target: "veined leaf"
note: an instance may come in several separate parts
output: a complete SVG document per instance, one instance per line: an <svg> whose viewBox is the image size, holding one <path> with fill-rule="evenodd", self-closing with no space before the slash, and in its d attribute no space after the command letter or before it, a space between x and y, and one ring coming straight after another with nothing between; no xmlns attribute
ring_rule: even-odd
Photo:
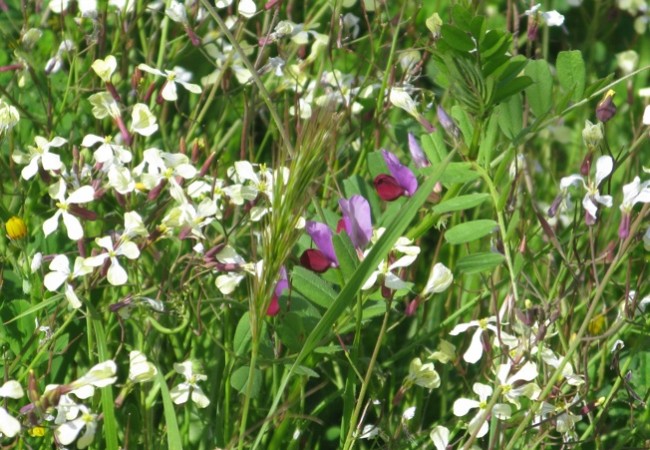
<svg viewBox="0 0 650 450"><path fill-rule="evenodd" d="M473 221L462 223L453 227L445 232L445 238L449 244L456 245L473 241L479 239L492 233L497 226L497 222L493 220L476 220Z"/></svg>

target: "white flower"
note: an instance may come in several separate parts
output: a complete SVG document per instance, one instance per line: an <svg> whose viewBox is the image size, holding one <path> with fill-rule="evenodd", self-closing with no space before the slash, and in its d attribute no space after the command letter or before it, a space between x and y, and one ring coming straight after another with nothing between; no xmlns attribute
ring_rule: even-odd
<svg viewBox="0 0 650 450"><path fill-rule="evenodd" d="M440 379L439 374L435 371L433 363L429 363L423 364L420 358L414 358L411 362L409 368L409 374L406 381L429 389L439 388L440 384Z"/></svg>
<svg viewBox="0 0 650 450"><path fill-rule="evenodd" d="M48 190L50 197L58 201L56 203L57 210L53 216L44 222L42 227L46 237L58 228L59 217L62 216L64 225L65 225L69 239L77 241L83 237L83 229L79 219L68 212L69 207L74 204L79 204L91 202L94 198L94 189L90 186L83 186L74 191L66 198L66 186L63 180L59 178L58 182L50 186Z"/></svg>
<svg viewBox="0 0 650 450"><path fill-rule="evenodd" d="M158 373L156 366L147 360L145 355L139 351L134 350L129 353L130 362L129 373L128 377L130 381L139 383L152 380Z"/></svg>
<svg viewBox="0 0 650 450"><path fill-rule="evenodd" d="M62 41L59 47L55 56L49 59L46 63L44 70L47 75L58 72L63 66L63 58L65 54L71 51L75 48L74 44L71 40L65 39L67 40ZM67 0L63 0L67 4Z"/></svg>
<svg viewBox="0 0 650 450"><path fill-rule="evenodd" d="M77 0L77 4L82 17L85 17L93 19L97 18L97 0Z"/></svg>
<svg viewBox="0 0 650 450"><path fill-rule="evenodd" d="M77 448L86 448L92 443L97 427L97 416L89 412L88 408L83 405L77 405L82 415L68 422L62 424L56 428L55 433L56 438L59 443L66 446L77 440ZM82 429L86 428L81 437L77 438Z"/></svg>
<svg viewBox="0 0 650 450"><path fill-rule="evenodd" d="M535 400L542 391L537 384L531 382L537 377L538 373L536 364L529 361L524 364L516 373L509 375L513 365L510 362L499 365L496 376L503 391L502 394L506 400L513 404L519 409L520 405L518 398L524 396L530 399ZM522 384L521 381L529 382Z"/></svg>
<svg viewBox="0 0 650 450"><path fill-rule="evenodd" d="M108 185L114 189L119 193L123 195L127 194L135 190L136 186L136 183L131 174L131 172L128 168L115 165L111 165L108 171Z"/></svg>
<svg viewBox="0 0 650 450"><path fill-rule="evenodd" d="M132 160L132 153L124 147L118 144L113 144L111 136L101 137L93 134L89 134L84 137L81 146L89 148L101 142L101 145L94 151L93 155L96 162L103 164L103 168L107 171L112 165L116 164L120 165L128 163Z"/></svg>
<svg viewBox="0 0 650 450"><path fill-rule="evenodd" d="M126 271L119 263L117 256L124 256L132 260L137 259L140 254L139 250L136 244L130 241L123 241L115 246L110 236L105 236L100 238L96 238L95 243L107 251L100 254L86 259L86 264L95 267L103 265L106 260L110 260L110 265L107 272L107 279L111 285L124 285L128 280L128 276Z"/></svg>
<svg viewBox="0 0 650 450"><path fill-rule="evenodd" d="M184 377L185 381L174 387L170 392L170 396L175 404L183 404L191 397L192 401L196 403L199 408L206 408L210 403L210 401L196 382L207 380L206 376L202 374L194 373L191 361L186 361L182 363L175 363L174 366L175 371Z"/></svg>
<svg viewBox="0 0 650 450"><path fill-rule="evenodd" d="M126 240L130 240L136 237L147 237L149 234L144 224L142 217L138 213L134 211L124 213L124 230L121 237L122 241Z"/></svg>
<svg viewBox="0 0 650 450"><path fill-rule="evenodd" d="M393 246L392 252L397 252L402 253L402 256L390 264L385 260L381 261L376 271L372 272L362 287L362 290L368 290L375 284L380 276L383 278L383 282L386 287L395 290L405 289L409 286L403 280L393 273L393 270L410 266L415 260L420 252L420 248L415 245L411 245L413 241L405 237L400 237ZM372 242L376 243L385 231L385 227L373 230ZM365 253L369 253L369 248Z"/></svg>
<svg viewBox="0 0 650 450"><path fill-rule="evenodd" d="M389 100L393 105L402 109L408 113L412 116L417 118L419 115L415 102L406 90L402 88L393 87L390 92Z"/></svg>
<svg viewBox="0 0 650 450"><path fill-rule="evenodd" d="M112 55L108 55L104 60L100 59L95 60L91 66L95 73L106 83L110 83L112 74L113 74L117 67L117 62L116 58Z"/></svg>
<svg viewBox="0 0 650 450"><path fill-rule="evenodd" d="M44 278L44 285L48 291L53 292L58 290L60 286L64 284L65 296L72 308L77 309L82 306L81 302L74 291L74 287L69 283L74 279L92 272L92 268L84 263L84 259L80 257L76 257L73 270L70 271L69 261L66 255L56 255L49 265L50 272Z"/></svg>
<svg viewBox="0 0 650 450"><path fill-rule="evenodd" d="M177 202L182 203L185 201L185 195L182 188L176 179L178 177L185 179L193 178L197 174L197 169L191 164L189 159L186 155L179 153L167 153L155 148L151 148L144 151L143 156L143 161L132 170L135 175L140 175L145 188L152 189L165 179L170 185L170 194Z"/></svg>
<svg viewBox="0 0 650 450"><path fill-rule="evenodd" d="M69 0L51 0L48 5L48 8L54 13L59 14L66 10L68 8L69 4Z"/></svg>
<svg viewBox="0 0 650 450"><path fill-rule="evenodd" d="M116 375L117 367L114 361L108 360L97 364L90 369L86 374L69 384L70 392L79 398L84 399L91 397L94 393L94 389L108 386L114 383L117 379Z"/></svg>
<svg viewBox="0 0 650 450"><path fill-rule="evenodd" d="M24 392L21 386L17 381L13 380L9 380L3 384L0 388L0 397L5 398L19 399L24 396Z"/></svg>
<svg viewBox="0 0 650 450"><path fill-rule="evenodd" d="M0 99L0 138L2 137L9 131L19 122L20 116L17 109Z"/></svg>
<svg viewBox="0 0 650 450"><path fill-rule="evenodd" d="M0 437L5 436L12 438L20 432L21 426L19 421L8 413L3 407L0 407ZM5 398L19 399L24 396L24 392L20 384L14 380L9 380L0 387L0 397Z"/></svg>
<svg viewBox="0 0 650 450"><path fill-rule="evenodd" d="M94 117L100 120L110 116L113 120L121 116L120 111L116 102L109 92L100 92L89 96L88 100L93 105L92 112Z"/></svg>
<svg viewBox="0 0 650 450"><path fill-rule="evenodd" d="M440 362L444 364L454 360L456 356L456 347L448 341L441 339L440 343L436 351L431 354L429 358Z"/></svg>
<svg viewBox="0 0 650 450"><path fill-rule="evenodd" d="M593 219L597 219L597 214L598 208L597 203L607 207L611 207L613 203L612 197L608 195L600 195L598 188L602 181L610 175L613 169L613 158L607 155L599 157L596 163L596 169L595 180L591 180L587 183L581 175L577 174L572 175L562 178L560 182L560 187L564 192L572 185L582 184L586 191L582 204L584 208Z"/></svg>
<svg viewBox="0 0 650 450"><path fill-rule="evenodd" d="M526 10L524 14L528 16L541 16L543 20L547 25L551 27L556 26L562 26L564 22L564 16L558 12L554 10L548 11L547 12L539 11L541 4L535 4L530 10Z"/></svg>
<svg viewBox="0 0 650 450"><path fill-rule="evenodd" d="M453 405L453 414L459 417L467 415L471 409L479 408L476 414L469 422L468 429L469 433L474 433L479 425L479 422L482 422L477 434L478 438L485 436L489 428L489 421L484 416L489 401L488 401L493 392L492 388L487 385L479 383L474 383L473 390L479 397L478 401L473 399L461 398L457 399ZM501 420L511 417L511 406L501 403L496 403L492 408L491 413Z"/></svg>
<svg viewBox="0 0 650 450"><path fill-rule="evenodd" d="M165 72L160 71L145 64L137 65L139 69L152 74L166 78L166 83L162 90L161 94L164 99L168 101L177 101L177 92L176 83L181 84L184 88L193 93L200 94L202 91L201 87L195 84L189 83L181 79L178 75L179 69L175 67L175 70L165 70Z"/></svg>
<svg viewBox="0 0 650 450"><path fill-rule="evenodd" d="M511 336L503 331L499 331L496 326L496 315L491 317L478 320L473 320L467 323L459 324L448 334L455 336L473 327L477 327L472 337L470 345L464 354L462 359L471 364L476 363L482 357L483 351L483 346L481 338L484 331L489 330L499 336L505 345L509 347L515 345L517 341L516 337Z"/></svg>
<svg viewBox="0 0 650 450"><path fill-rule="evenodd" d="M621 71L623 75L627 75L631 73L637 69L639 61L639 57L638 53L633 50L629 50L616 54L617 64Z"/></svg>
<svg viewBox="0 0 650 450"><path fill-rule="evenodd" d="M358 438L361 439L373 439L379 435L379 429L376 425L368 424L369 425L364 425L364 426Z"/></svg>
<svg viewBox="0 0 650 450"><path fill-rule="evenodd" d="M635 204L640 203L646 203L650 202L650 180L641 183L640 179L637 175L632 182L623 186L623 201L620 206L620 210L626 213L630 213Z"/></svg>
<svg viewBox="0 0 650 450"><path fill-rule="evenodd" d="M436 263L431 269L427 283L421 294L424 297L434 293L440 293L445 291L450 286L453 281L453 274L443 263Z"/></svg>
<svg viewBox="0 0 650 450"><path fill-rule="evenodd" d="M186 25L188 24L187 15L184 5L174 0L171 0L168 7L165 9L165 13L172 21Z"/></svg>
<svg viewBox="0 0 650 450"><path fill-rule="evenodd" d="M417 407L413 406L408 408L403 412L402 417L402 419L406 421L409 421L415 416L416 408Z"/></svg>
<svg viewBox="0 0 650 450"><path fill-rule="evenodd" d="M63 166L59 155L50 152L50 148L55 148L63 146L68 141L60 137L55 137L50 141L40 136L36 136L35 139L36 146L28 146L29 154L25 154L17 151L12 155L12 159L18 164L28 164L21 170L21 175L23 179L28 180L37 174L39 162L43 169L47 171L53 171L60 170Z"/></svg>
<svg viewBox="0 0 650 450"><path fill-rule="evenodd" d="M131 125L131 130L143 136L150 136L158 130L158 125L155 116L152 114L147 105L140 103L136 103L133 108L131 116L132 120Z"/></svg>

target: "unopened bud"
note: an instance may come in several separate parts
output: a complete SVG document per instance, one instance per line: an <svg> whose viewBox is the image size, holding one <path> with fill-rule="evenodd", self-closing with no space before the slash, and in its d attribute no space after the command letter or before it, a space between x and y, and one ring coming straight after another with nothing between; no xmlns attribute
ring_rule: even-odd
<svg viewBox="0 0 650 450"><path fill-rule="evenodd" d="M602 101L597 105L596 112L597 119L604 123L605 123L615 116L617 110L616 106L613 101L614 91L610 89L605 95Z"/></svg>

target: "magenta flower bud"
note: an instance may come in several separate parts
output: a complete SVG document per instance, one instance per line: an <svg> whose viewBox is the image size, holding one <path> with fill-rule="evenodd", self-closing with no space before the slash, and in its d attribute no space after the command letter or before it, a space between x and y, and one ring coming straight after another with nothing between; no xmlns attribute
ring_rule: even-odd
<svg viewBox="0 0 650 450"><path fill-rule="evenodd" d="M627 238L630 235L631 217L629 213L627 213L623 212L623 213L621 221L618 232L619 238L623 240Z"/></svg>
<svg viewBox="0 0 650 450"><path fill-rule="evenodd" d="M596 115L599 120L604 123L608 121L613 118L617 111L617 108L613 101L614 91L610 89L605 95L604 99L597 105L596 111Z"/></svg>
<svg viewBox="0 0 650 450"><path fill-rule="evenodd" d="M400 197L404 194L404 190L393 176L385 174L380 174L374 179L373 183L378 194L381 199L385 201L393 201Z"/></svg>
<svg viewBox="0 0 650 450"><path fill-rule="evenodd" d="M314 272L319 273L323 273L327 271L332 266L331 262L324 253L317 249L308 249L303 252L300 258L300 262L302 266Z"/></svg>
<svg viewBox="0 0 650 450"><path fill-rule="evenodd" d="M460 135L460 131L452 119L439 104L436 108L437 115L440 124L444 130L455 138L458 138Z"/></svg>
<svg viewBox="0 0 650 450"><path fill-rule="evenodd" d="M408 138L408 143L409 151L413 160L417 168L422 168L430 166L430 163L427 158L414 135L409 132L407 136Z"/></svg>

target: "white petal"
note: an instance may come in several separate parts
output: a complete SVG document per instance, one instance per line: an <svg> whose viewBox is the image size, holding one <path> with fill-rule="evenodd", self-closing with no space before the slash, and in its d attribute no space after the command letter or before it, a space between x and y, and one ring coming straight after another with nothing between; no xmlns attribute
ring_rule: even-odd
<svg viewBox="0 0 650 450"><path fill-rule="evenodd" d="M44 221L42 227L45 236L47 236L53 233L58 227L58 219L61 214L61 210L57 210L57 212L50 218Z"/></svg>
<svg viewBox="0 0 650 450"><path fill-rule="evenodd" d="M207 407L210 403L210 401L206 395L204 393L200 387L194 385L191 395L192 400L196 403L199 408L203 408Z"/></svg>
<svg viewBox="0 0 650 450"><path fill-rule="evenodd" d="M95 240L96 244L101 247L110 252L114 250L114 248L112 240L110 236L102 236L104 237L96 238Z"/></svg>
<svg viewBox="0 0 650 450"><path fill-rule="evenodd" d="M495 404L492 410L492 414L496 416L499 419L504 420L510 418L512 413L511 408L509 405L501 403L496 403L498 404Z"/></svg>
<svg viewBox="0 0 650 450"><path fill-rule="evenodd" d="M449 442L450 431L446 427L442 426L436 426L431 432L429 436L435 446L436 450L446 450Z"/></svg>
<svg viewBox="0 0 650 450"><path fill-rule="evenodd" d="M645 107L643 116L642 123L645 125L650 125L650 105L649 105Z"/></svg>
<svg viewBox="0 0 650 450"><path fill-rule="evenodd" d="M69 262L67 256L63 255L56 255L50 263L49 266L49 270L57 272L61 272L65 275L68 275L70 272Z"/></svg>
<svg viewBox="0 0 650 450"><path fill-rule="evenodd" d="M492 394L493 390L491 386L480 383L476 382L478 383L474 383L473 387L473 391L478 395L481 401L486 401Z"/></svg>
<svg viewBox="0 0 650 450"><path fill-rule="evenodd" d="M76 204L82 203L86 203L91 202L94 198L95 190L90 186L82 186L70 194L68 198L68 202Z"/></svg>
<svg viewBox="0 0 650 450"><path fill-rule="evenodd" d="M84 434L77 440L77 448L81 449L85 448L91 444L94 438L97 426L94 421L89 423L87 421L85 424L86 426Z"/></svg>
<svg viewBox="0 0 650 450"><path fill-rule="evenodd" d="M464 398L459 398L454 402L453 407L453 414L459 417L465 416L471 409L477 408L481 405L478 401L470 399Z"/></svg>
<svg viewBox="0 0 650 450"><path fill-rule="evenodd" d="M592 197L588 194L584 196L582 204L584 208L593 218L597 218L597 206L591 198Z"/></svg>
<svg viewBox="0 0 650 450"><path fill-rule="evenodd" d="M584 180L582 176L580 175L575 174L565 177L563 177L560 182L560 187L562 190L566 190L569 186L576 186L580 184L584 184Z"/></svg>
<svg viewBox="0 0 650 450"><path fill-rule="evenodd" d="M22 178L26 180L30 179L37 173L38 169L38 160L41 158L35 157L30 160L30 161L28 165L22 169L21 174Z"/></svg>
<svg viewBox="0 0 650 450"><path fill-rule="evenodd" d="M85 423L81 417L72 421L64 423L58 427L55 431L55 435L59 443L64 445L68 445L74 442Z"/></svg>
<svg viewBox="0 0 650 450"><path fill-rule="evenodd" d="M143 63L138 65L138 69L139 69L145 72L164 77L166 77L166 74L159 70L151 67Z"/></svg>
<svg viewBox="0 0 650 450"><path fill-rule="evenodd" d="M0 407L0 433L10 438L14 437L20 432L21 426L19 421L12 416L2 407Z"/></svg>
<svg viewBox="0 0 650 450"><path fill-rule="evenodd" d="M46 274L43 281L44 285L48 291L52 292L57 291L62 284L67 280L67 274L60 272L51 272Z"/></svg>
<svg viewBox="0 0 650 450"><path fill-rule="evenodd" d="M164 99L168 101L176 101L177 99L177 90L176 85L174 81L170 81L168 80L162 90L161 94L163 98Z"/></svg>
<svg viewBox="0 0 650 450"><path fill-rule="evenodd" d="M256 10L256 6L254 0L240 0L238 6L238 13L243 16L247 18L251 17L255 14Z"/></svg>
<svg viewBox="0 0 650 450"><path fill-rule="evenodd" d="M123 269L116 258L111 258L111 264L108 270L107 274L107 278L110 284L116 286L125 284L128 280L128 275L124 268Z"/></svg>
<svg viewBox="0 0 650 450"><path fill-rule="evenodd" d="M480 410L474 418L470 422L468 426L468 430L471 434L475 431L478 426L479 422L482 422L478 432L476 434L477 438L480 438L486 435L489 429L488 420L483 420L484 410Z"/></svg>
<svg viewBox="0 0 650 450"><path fill-rule="evenodd" d="M479 327L474 333L472 337L470 345L465 353L464 352L463 358L465 361L471 364L475 363L481 359L483 352L483 347L481 339L482 334L483 330Z"/></svg>
<svg viewBox="0 0 650 450"><path fill-rule="evenodd" d="M64 223L67 230L67 234L69 239L75 241L81 239L83 236L83 229L81 224L79 220L74 216L66 212L62 213Z"/></svg>
<svg viewBox="0 0 650 450"><path fill-rule="evenodd" d="M139 257L140 253L137 245L130 241L126 241L128 242L124 242L118 247L117 254L125 256L130 259L136 259Z"/></svg>
<svg viewBox="0 0 650 450"><path fill-rule="evenodd" d="M65 284L65 296L68 301L70 305L73 309L77 309L81 308L82 304L78 297L74 291L73 287L69 284Z"/></svg>
<svg viewBox="0 0 650 450"><path fill-rule="evenodd" d="M474 320L467 323L458 324L451 330L449 334L453 336L455 336L468 330L469 328L478 326L478 321Z"/></svg>
<svg viewBox="0 0 650 450"><path fill-rule="evenodd" d="M62 168L62 163L59 155L50 152L42 153L41 162L44 170L58 170Z"/></svg>
<svg viewBox="0 0 650 450"><path fill-rule="evenodd" d="M606 155L598 158L596 165L596 174L595 183L598 187L604 179L612 173L613 167L613 161L612 156Z"/></svg>
<svg viewBox="0 0 650 450"><path fill-rule="evenodd" d="M21 385L17 381L13 380L9 380L3 384L0 388L0 397L6 398L19 399L24 396L24 392Z"/></svg>
<svg viewBox="0 0 650 450"><path fill-rule="evenodd" d="M538 373L536 364L532 362L528 361L523 365L515 375L508 379L508 384L512 384L517 381L522 380L527 381L531 381L537 377Z"/></svg>
<svg viewBox="0 0 650 450"><path fill-rule="evenodd" d="M181 404L186 403L189 398L190 388L189 384L184 382L174 387L170 392L170 396L172 400L175 404Z"/></svg>
<svg viewBox="0 0 650 450"><path fill-rule="evenodd" d="M196 94L200 94L202 91L201 87L199 85L185 82L179 80L178 82L186 89L191 92Z"/></svg>
<svg viewBox="0 0 650 450"><path fill-rule="evenodd" d="M60 147L66 143L67 143L67 140L61 137L55 137L48 143L48 147Z"/></svg>
<svg viewBox="0 0 650 450"><path fill-rule="evenodd" d="M93 134L89 134L84 137L84 138L81 144L82 146L87 148L92 146L98 143L104 143L105 139L102 137Z"/></svg>

